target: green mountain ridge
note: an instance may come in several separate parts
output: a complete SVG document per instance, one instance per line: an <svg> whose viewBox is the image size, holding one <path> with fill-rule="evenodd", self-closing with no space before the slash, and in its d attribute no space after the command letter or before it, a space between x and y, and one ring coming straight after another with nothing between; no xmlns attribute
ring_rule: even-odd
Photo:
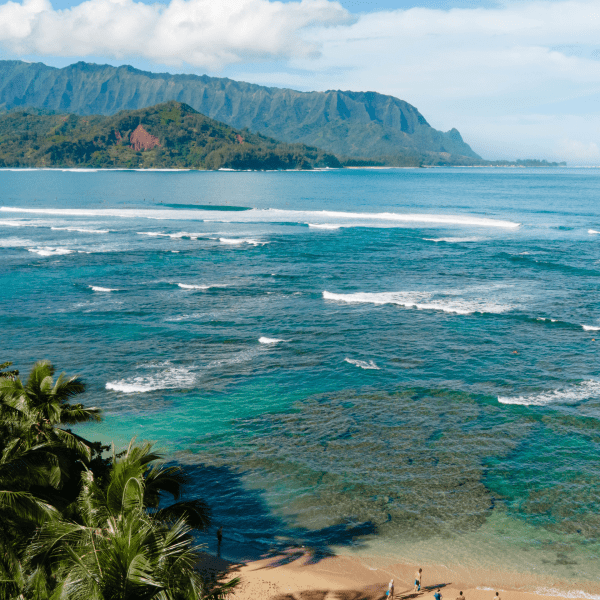
<svg viewBox="0 0 600 600"><path fill-rule="evenodd" d="M117 67L80 62L61 69L47 66L41 63L27 63L20 61L0 61L0 108L7 110L28 106L83 115L111 115L123 110L134 110L173 100L185 103L201 113L238 129L245 128L288 143L299 143L317 147L340 156L367 158L386 156L419 156L434 164L444 162L461 164L476 163L480 158L464 141L456 128L444 133L432 128L415 107L400 99L379 93L332 90L324 92L305 92L263 86L216 77L145 72L129 66Z"/></svg>
<svg viewBox="0 0 600 600"><path fill-rule="evenodd" d="M172 101L150 107L132 111L122 111L113 116L62 114L48 114L46 110L11 111L0 116L0 167L75 167L124 168L265 169L309 169L321 167L341 167L336 157L321 150L300 144L285 144L247 130L238 130L202 115L186 104Z"/></svg>

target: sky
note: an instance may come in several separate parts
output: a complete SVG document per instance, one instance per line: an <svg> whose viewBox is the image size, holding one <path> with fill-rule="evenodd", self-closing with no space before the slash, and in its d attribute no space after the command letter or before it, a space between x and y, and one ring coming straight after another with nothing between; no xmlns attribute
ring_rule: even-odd
<svg viewBox="0 0 600 600"><path fill-rule="evenodd" d="M292 0L283 2L268 0L166 0L159 2L132 0L27 0L0 2L0 59L32 60L59 67L81 60L117 65L128 64L149 71L203 74L304 91L335 89L378 92L395 96L415 105L433 127L446 131L455 126L475 151L488 159L542 158L549 160L565 160L571 165L600 165L600 0L515 0L511 1L437 0Z"/></svg>

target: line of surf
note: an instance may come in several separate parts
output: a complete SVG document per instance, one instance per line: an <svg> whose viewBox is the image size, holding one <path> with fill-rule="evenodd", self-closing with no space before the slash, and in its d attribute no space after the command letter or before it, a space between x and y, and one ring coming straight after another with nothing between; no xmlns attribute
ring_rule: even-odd
<svg viewBox="0 0 600 600"><path fill-rule="evenodd" d="M459 215L399 213L367 213L331 211L299 211L268 208L270 209L254 209L232 213L230 221L247 223L258 222L285 222L321 224L333 223L337 225L376 227L405 226L411 224L470 226L517 229L521 224L512 221L469 215ZM45 214L65 216L94 217L151 218L163 220L199 220L206 211L206 219L214 217L214 211L191 210L137 209L74 209L52 208L28 208L9 206L1 206L0 211L7 213Z"/></svg>

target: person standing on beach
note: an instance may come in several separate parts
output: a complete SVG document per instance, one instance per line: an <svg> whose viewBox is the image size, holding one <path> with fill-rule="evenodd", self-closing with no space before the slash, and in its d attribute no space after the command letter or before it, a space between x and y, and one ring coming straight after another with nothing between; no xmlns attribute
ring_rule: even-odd
<svg viewBox="0 0 600 600"><path fill-rule="evenodd" d="M463 591L460 591L459 596L455 599L458 600L465 600L465 598L463 594Z"/></svg>
<svg viewBox="0 0 600 600"><path fill-rule="evenodd" d="M495 596L493 600L501 600L499 594L499 592L496 592Z"/></svg>
<svg viewBox="0 0 600 600"><path fill-rule="evenodd" d="M393 600L394 594L394 581L393 579L389 582L388 589L386 592L386 600Z"/></svg>
<svg viewBox="0 0 600 600"><path fill-rule="evenodd" d="M435 600L442 600L442 597L440 589L438 589L436 593L434 595Z"/></svg>
<svg viewBox="0 0 600 600"><path fill-rule="evenodd" d="M421 588L421 584L422 568L419 568L415 575L414 589L413 592L419 592Z"/></svg>
<svg viewBox="0 0 600 600"><path fill-rule="evenodd" d="M220 558L221 554L221 546L223 534L222 533L222 526L220 526L217 531L216 536L217 534L217 540L218 544L217 553L218 558Z"/></svg>

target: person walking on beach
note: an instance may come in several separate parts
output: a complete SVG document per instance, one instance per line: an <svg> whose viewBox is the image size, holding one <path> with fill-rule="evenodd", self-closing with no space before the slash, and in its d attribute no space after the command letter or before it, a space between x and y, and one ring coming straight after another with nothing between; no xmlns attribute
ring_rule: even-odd
<svg viewBox="0 0 600 600"><path fill-rule="evenodd" d="M393 579L389 582L388 589L386 592L386 600L393 600L394 594L394 581Z"/></svg>
<svg viewBox="0 0 600 600"><path fill-rule="evenodd" d="M442 597L440 589L438 588L437 592L434 595L435 600L442 600Z"/></svg>
<svg viewBox="0 0 600 600"><path fill-rule="evenodd" d="M455 599L458 600L465 600L465 598L463 594L463 591L460 591L459 596Z"/></svg>
<svg viewBox="0 0 600 600"><path fill-rule="evenodd" d="M422 568L419 568L415 575L414 589L413 592L419 592L421 588L421 584Z"/></svg>
<svg viewBox="0 0 600 600"><path fill-rule="evenodd" d="M496 592L495 596L493 600L501 600L499 594L499 592Z"/></svg>

